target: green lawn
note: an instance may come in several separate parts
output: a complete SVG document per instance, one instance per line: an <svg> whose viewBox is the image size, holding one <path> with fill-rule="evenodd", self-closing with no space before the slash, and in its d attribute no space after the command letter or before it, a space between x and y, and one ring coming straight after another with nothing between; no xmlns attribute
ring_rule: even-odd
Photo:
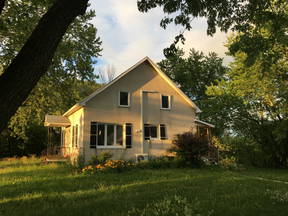
<svg viewBox="0 0 288 216"><path fill-rule="evenodd" d="M7 215L11 216L20 215L92 215L103 216L109 215L125 216L131 208L143 209L147 204L151 205L177 196L187 199L188 203L195 206L202 215L207 215L208 211L212 215L260 215L288 215L288 170L249 169L245 171L232 171L217 169L187 169L133 170L122 173L103 173L90 176L73 173L64 165L51 164L47 165L42 164L38 159L23 161L0 161L0 215Z"/></svg>

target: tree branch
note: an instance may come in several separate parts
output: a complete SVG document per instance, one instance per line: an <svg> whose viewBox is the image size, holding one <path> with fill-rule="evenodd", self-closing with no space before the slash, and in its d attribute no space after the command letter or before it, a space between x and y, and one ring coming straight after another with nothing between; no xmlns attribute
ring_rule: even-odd
<svg viewBox="0 0 288 216"><path fill-rule="evenodd" d="M4 8L5 4L5 1L7 0L0 0L0 16Z"/></svg>
<svg viewBox="0 0 288 216"><path fill-rule="evenodd" d="M27 41L18 54L0 77L0 111L1 115L0 124L0 132L4 129L10 118L14 115L18 108L26 99L33 88L41 77L47 71L57 47L68 27L78 15L83 15L87 8L88 0L57 0L44 16L43 16Z"/></svg>

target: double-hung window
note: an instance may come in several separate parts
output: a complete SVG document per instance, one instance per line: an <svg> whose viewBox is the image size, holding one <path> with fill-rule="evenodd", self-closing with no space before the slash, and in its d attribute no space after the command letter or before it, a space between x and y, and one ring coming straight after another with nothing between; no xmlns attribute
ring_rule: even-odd
<svg viewBox="0 0 288 216"><path fill-rule="evenodd" d="M166 125L164 124L160 124L159 129L160 127L160 139L162 140L166 140L167 138L167 134Z"/></svg>
<svg viewBox="0 0 288 216"><path fill-rule="evenodd" d="M158 138L157 133L157 126L148 124L144 124L144 139L147 140L151 140L156 139Z"/></svg>
<svg viewBox="0 0 288 216"><path fill-rule="evenodd" d="M72 139L72 147L77 147L78 145L78 126L76 123L76 125L71 127L72 137L71 135Z"/></svg>
<svg viewBox="0 0 288 216"><path fill-rule="evenodd" d="M130 93L125 91L120 91L119 94L119 106L122 107L129 107L130 105Z"/></svg>
<svg viewBox="0 0 288 216"><path fill-rule="evenodd" d="M123 147L124 143L123 142L123 126L118 124L112 124L95 122L91 122L90 133L90 148L103 147L108 147L106 148L113 147L111 148L118 147ZM125 135L126 139L125 143L127 148L131 148L132 142L132 125L130 124L126 124L126 128Z"/></svg>
<svg viewBox="0 0 288 216"><path fill-rule="evenodd" d="M161 95L161 109L164 109L169 110L171 107L171 97L167 95Z"/></svg>

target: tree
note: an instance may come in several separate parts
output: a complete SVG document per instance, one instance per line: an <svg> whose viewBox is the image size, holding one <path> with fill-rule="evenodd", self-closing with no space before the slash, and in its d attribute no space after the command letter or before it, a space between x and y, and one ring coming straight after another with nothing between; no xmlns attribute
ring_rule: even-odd
<svg viewBox="0 0 288 216"><path fill-rule="evenodd" d="M173 140L173 146L170 150L170 151L175 152L178 157L184 160L187 164L188 165L194 165L198 166L201 165L202 157L207 156L207 155L209 151L209 143L207 139L205 137L196 135L193 132L189 131L181 134L177 134Z"/></svg>
<svg viewBox="0 0 288 216"><path fill-rule="evenodd" d="M52 58L58 45L69 26L78 15L84 15L88 5L88 0L57 0L49 9L47 13L43 16L27 41L16 56L11 62L8 67L4 69L4 73L0 77L0 110L1 114L0 131L4 129L12 115L16 112L17 108L24 102L33 88L41 77L47 70L52 61Z"/></svg>
<svg viewBox="0 0 288 216"><path fill-rule="evenodd" d="M280 167L287 166L288 156L288 102L287 73L288 69L287 62L287 55L283 54L283 50L279 50L279 63L271 65L269 73L262 75L262 66L265 61L265 57L259 58L251 67L245 64L246 58L246 54L242 52L237 52L234 56L235 60L231 65L231 69L225 74L226 80L222 80L216 85L211 85L208 89L206 93L217 100L224 98L231 98L229 102L227 99L223 105L230 109L228 117L223 118L222 121L226 121L235 134L249 138L260 145L262 150L266 156L266 165ZM238 40L236 36L229 41ZM230 101L237 102L234 104Z"/></svg>
<svg viewBox="0 0 288 216"><path fill-rule="evenodd" d="M89 21L95 16L95 11L88 11L86 14L74 20L72 25L68 28L53 57L52 62L46 74L42 76L25 101L20 107L10 121L4 135L5 139L14 141L15 146L22 146L23 151L18 153L39 153L39 149L45 147L47 131L43 126L43 122L45 114L62 114L74 104L94 91L100 85L95 83L95 77L93 65L96 63L96 58L100 55L101 49L101 40L96 36L97 30ZM3 67L8 67L12 60L19 51L33 30L34 25L39 21L45 10L52 2L51 0L41 1L32 1L23 0L19 1L11 1L6 7L1 19L2 23L0 30L1 39L0 44L0 61Z"/></svg>
<svg viewBox="0 0 288 216"><path fill-rule="evenodd" d="M230 46L230 52L234 54L239 51L245 52L247 54L245 63L249 65L253 64L260 55L266 55L266 61L270 62L273 57L272 65L277 60L279 56L275 55L271 47L287 46L288 36L287 32L288 26L288 4L286 0L241 0L221 0L217 1L213 0L205 0L201 1L197 0L138 0L138 9L142 12L147 12L153 8L161 7L166 16L161 20L160 25L165 29L172 21L175 25L179 25L189 32L192 28L192 21L196 18L207 17L207 35L213 35L216 31L216 27L225 32L231 30L242 34L238 34L238 40L234 41L234 45ZM176 45L180 40L183 44L185 40L184 31L175 37L174 43L163 51L166 57L177 51ZM262 35L263 28L270 28L269 34ZM262 68L267 69L267 64Z"/></svg>
<svg viewBox="0 0 288 216"><path fill-rule="evenodd" d="M106 68L101 67L98 71L99 77L102 83L108 83L112 81L115 77L115 75L116 71L114 66L112 65L107 65Z"/></svg>
<svg viewBox="0 0 288 216"><path fill-rule="evenodd" d="M179 85L182 91L192 99L203 112L200 115L201 119L208 121L217 126L214 130L214 133L218 135L222 134L225 127L225 125L223 125L218 121L219 113L215 114L214 110L217 105L220 101L214 101L211 97L206 94L206 87L217 83L217 81L221 80L226 72L227 68L223 64L223 59L217 56L217 54L212 52L207 55L205 55L201 52L191 49L187 58L185 58L183 50L178 49L175 54L165 59L158 63L161 69L175 82Z"/></svg>

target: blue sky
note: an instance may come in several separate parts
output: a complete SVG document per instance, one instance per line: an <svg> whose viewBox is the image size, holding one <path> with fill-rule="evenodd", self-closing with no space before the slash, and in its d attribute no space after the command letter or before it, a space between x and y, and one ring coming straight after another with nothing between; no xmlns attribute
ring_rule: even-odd
<svg viewBox="0 0 288 216"><path fill-rule="evenodd" d="M157 62L164 58L163 53L163 49L170 45L174 38L182 29L173 25L168 26L166 30L162 29L159 24L161 19L164 15L159 7L147 13L140 13L137 9L137 0L93 0L90 7L96 11L96 16L92 22L98 30L98 34L103 42L102 47L103 48L101 60L96 68L104 66L108 64L113 65L116 69L116 75L118 75L144 57L149 56L153 61ZM206 31L207 26L205 19L198 19L193 21L193 29L189 32L185 32L186 42L183 48L186 53L192 48L207 53L212 51L216 52L219 56L224 58L226 64L232 59L225 55L226 49L224 45L227 35L218 31L213 37L207 36Z"/></svg>

